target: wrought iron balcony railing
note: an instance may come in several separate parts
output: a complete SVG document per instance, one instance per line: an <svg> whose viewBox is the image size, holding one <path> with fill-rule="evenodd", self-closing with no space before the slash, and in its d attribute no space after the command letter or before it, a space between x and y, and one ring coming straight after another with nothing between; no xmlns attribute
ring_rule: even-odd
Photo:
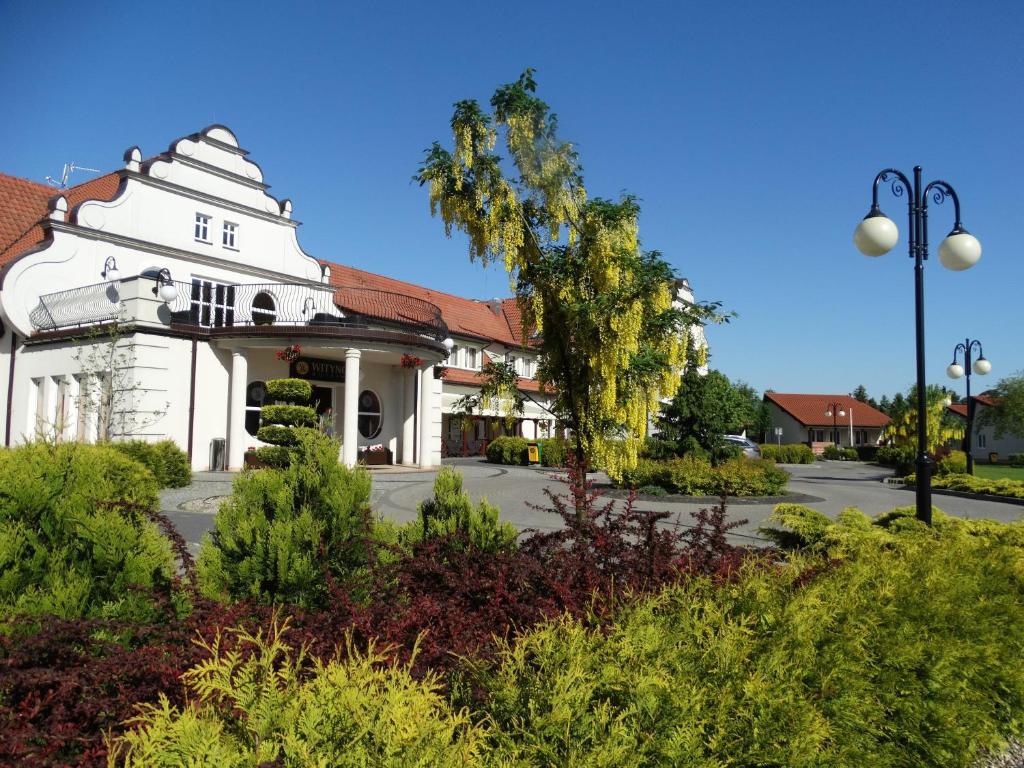
<svg viewBox="0 0 1024 768"><path fill-rule="evenodd" d="M36 330L49 330L121 320L127 322L138 321L142 316L163 317L171 324L188 325L210 328L252 327L265 325L365 327L376 325L424 335L442 341L449 333L438 307L426 301L402 294L359 288L345 288L304 284L230 284L196 278L190 282L161 280L158 276L144 275L114 283L101 283L42 296L29 316ZM163 315L152 308L167 303ZM169 293L175 294L169 302L162 298ZM149 305L150 311L144 312L143 304Z"/></svg>

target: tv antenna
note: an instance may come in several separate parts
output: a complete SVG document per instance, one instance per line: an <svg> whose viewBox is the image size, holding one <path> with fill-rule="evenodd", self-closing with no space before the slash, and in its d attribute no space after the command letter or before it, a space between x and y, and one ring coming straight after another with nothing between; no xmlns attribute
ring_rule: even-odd
<svg viewBox="0 0 1024 768"><path fill-rule="evenodd" d="M79 170L100 173L100 170L77 165L73 162L64 164L60 180L59 181L51 176L45 176L46 181L53 186L63 189L67 187L68 179L72 173Z"/></svg>

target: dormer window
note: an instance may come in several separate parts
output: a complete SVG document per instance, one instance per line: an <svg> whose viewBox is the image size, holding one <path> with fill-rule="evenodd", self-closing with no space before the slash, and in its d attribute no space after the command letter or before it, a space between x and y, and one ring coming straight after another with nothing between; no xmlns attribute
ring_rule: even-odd
<svg viewBox="0 0 1024 768"><path fill-rule="evenodd" d="M195 238L197 241L210 243L209 228L210 216L199 213L195 213Z"/></svg>
<svg viewBox="0 0 1024 768"><path fill-rule="evenodd" d="M222 241L222 245L226 248L233 249L237 249L237 236L238 226L237 224L225 221L223 224Z"/></svg>

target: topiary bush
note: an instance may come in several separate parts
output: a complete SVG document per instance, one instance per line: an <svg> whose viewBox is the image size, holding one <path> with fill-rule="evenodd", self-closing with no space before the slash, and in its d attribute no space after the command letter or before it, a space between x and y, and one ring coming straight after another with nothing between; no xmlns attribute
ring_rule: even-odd
<svg viewBox="0 0 1024 768"><path fill-rule="evenodd" d="M286 602L305 607L321 606L326 598L328 578L343 579L366 563L364 540L370 533L369 504L371 481L364 469L348 469L338 463L338 443L313 429L294 428L296 443L291 449L292 459L285 467L255 470L241 474L235 479L232 495L221 506L214 521L214 530L202 540L198 568L202 593L219 600L237 600L251 598L261 603Z"/></svg>
<svg viewBox="0 0 1024 768"><path fill-rule="evenodd" d="M188 486L193 479L187 453L179 448L173 440L168 439L152 443L140 440L110 442L109 446L144 465L153 474L160 488L175 488Z"/></svg>
<svg viewBox="0 0 1024 768"><path fill-rule="evenodd" d="M491 463L510 465L528 465L528 441L522 437L504 436L499 436L489 443L486 450L487 461Z"/></svg>
<svg viewBox="0 0 1024 768"><path fill-rule="evenodd" d="M175 570L170 545L148 518L158 512L157 483L147 468L110 446L70 443L55 445L36 443L0 452L0 618L49 614L63 618L102 616L141 619L153 614L153 589L171 597Z"/></svg>
<svg viewBox="0 0 1024 768"><path fill-rule="evenodd" d="M816 458L812 450L808 445L801 443L784 445L766 444L761 445L762 458L785 464L813 464Z"/></svg>
<svg viewBox="0 0 1024 768"><path fill-rule="evenodd" d="M308 381L300 379L273 379L266 382L267 404L260 409L261 423L256 436L260 441L271 444L257 449L255 455L258 463L273 468L285 468L292 457L291 451L281 450L295 448L299 443L298 430L317 426L317 417L315 409L307 405L299 405L310 402L312 395L312 385Z"/></svg>

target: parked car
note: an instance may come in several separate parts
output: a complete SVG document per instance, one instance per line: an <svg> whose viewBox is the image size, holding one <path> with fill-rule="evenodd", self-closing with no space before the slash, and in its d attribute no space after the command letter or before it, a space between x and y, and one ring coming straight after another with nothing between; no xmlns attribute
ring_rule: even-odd
<svg viewBox="0 0 1024 768"><path fill-rule="evenodd" d="M748 438L737 435L724 435L722 438L723 444L738 447L742 449L745 456L756 459L762 458L760 446Z"/></svg>

